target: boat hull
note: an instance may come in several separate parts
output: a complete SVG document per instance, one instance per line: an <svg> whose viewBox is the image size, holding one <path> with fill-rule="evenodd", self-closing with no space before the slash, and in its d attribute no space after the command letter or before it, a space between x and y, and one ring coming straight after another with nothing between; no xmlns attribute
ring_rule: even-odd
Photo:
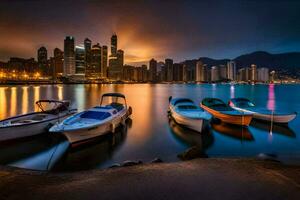
<svg viewBox="0 0 300 200"><path fill-rule="evenodd" d="M131 112L130 110L126 110L126 111L121 113L110 121L109 121L105 123L96 125L92 127L86 128L76 129L78 130L63 131L59 132L61 133L65 136L72 145L76 143L78 143L98 137L104 135L108 133L114 132L117 127L124 123L126 119L130 116Z"/></svg>
<svg viewBox="0 0 300 200"><path fill-rule="evenodd" d="M237 125L244 126L249 126L250 123L252 119L252 115L243 114L237 115L226 114L219 111L214 110L208 107L201 104L201 107L205 110L211 114L216 118L221 120L221 121L225 123Z"/></svg>
<svg viewBox="0 0 300 200"><path fill-rule="evenodd" d="M202 132L203 128L208 124L206 121L206 120L198 118L200 119L198 119L185 117L181 115L176 112L171 108L170 109L170 114L171 116L176 122L177 123L195 131L200 132Z"/></svg>
<svg viewBox="0 0 300 200"><path fill-rule="evenodd" d="M47 132L49 128L57 122L62 120L71 114L69 114L62 117L60 115L59 119L58 117L44 121L34 123L30 124L27 124L16 126L0 127L0 142L9 140L18 139L26 137L28 137L40 134Z"/></svg>
<svg viewBox="0 0 300 200"><path fill-rule="evenodd" d="M286 114L264 114L256 112L249 110L239 108L235 107L233 107L234 109L245 112L249 112L253 114L253 118L257 120L265 121L269 122L273 121L273 123L286 124L290 122L291 121L296 118L297 114L296 113Z"/></svg>

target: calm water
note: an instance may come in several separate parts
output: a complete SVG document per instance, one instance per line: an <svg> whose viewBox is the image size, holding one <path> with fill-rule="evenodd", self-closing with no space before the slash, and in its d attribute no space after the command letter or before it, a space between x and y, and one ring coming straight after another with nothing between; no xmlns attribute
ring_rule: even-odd
<svg viewBox="0 0 300 200"><path fill-rule="evenodd" d="M246 97L254 101L257 105L271 109L281 109L300 112L300 85L237 85L233 86L227 85L218 85L158 84L154 85L148 84L127 84L122 85L56 85L34 86L0 86L0 119L36 110L34 102L40 99L67 99L75 102L80 111L98 104L101 94L108 92L120 92L126 95L128 104L133 107L133 115L125 127L121 127L116 134L109 134L83 146L71 149L65 138L58 135L44 134L37 137L0 143L0 163L18 167L42 170L67 171L109 167L114 164L129 160L140 160L144 162L149 162L157 156L166 162L178 161L177 155L191 146L197 145L202 147L203 153L210 157L254 157L261 153L273 154L281 161L291 164L300 164L300 116L290 123L289 127L275 126L271 133L269 124L254 122L249 128L239 128L217 124L213 125L210 132L202 135L187 130L179 126L167 117L168 97L171 95L175 97L188 97L199 103L203 97L217 97L226 101L234 97Z"/></svg>

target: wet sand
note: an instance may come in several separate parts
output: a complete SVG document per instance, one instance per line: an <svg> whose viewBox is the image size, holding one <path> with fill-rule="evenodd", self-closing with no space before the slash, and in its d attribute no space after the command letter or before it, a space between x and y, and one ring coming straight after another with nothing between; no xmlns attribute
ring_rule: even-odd
<svg viewBox="0 0 300 200"><path fill-rule="evenodd" d="M62 173L42 172L23 170L7 167L0 167L0 199L73 199L173 199L244 199L300 199L300 166L287 166L275 162L254 160L250 159L197 159L189 161L172 163L157 163L115 168L103 170L94 170L71 173Z"/></svg>

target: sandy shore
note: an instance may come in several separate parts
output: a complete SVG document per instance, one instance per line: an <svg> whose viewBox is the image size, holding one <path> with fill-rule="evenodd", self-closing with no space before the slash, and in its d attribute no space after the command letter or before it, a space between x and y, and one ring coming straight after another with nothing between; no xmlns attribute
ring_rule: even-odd
<svg viewBox="0 0 300 200"><path fill-rule="evenodd" d="M292 166L284 166L279 163L245 159L196 159L191 161L172 163L163 163L147 164L102 170L96 170L84 171L73 173L50 173L22 170L6 167L0 167L0 199L73 199L173 199L254 199L268 199L272 200L279 199L300 199L300 167Z"/></svg>

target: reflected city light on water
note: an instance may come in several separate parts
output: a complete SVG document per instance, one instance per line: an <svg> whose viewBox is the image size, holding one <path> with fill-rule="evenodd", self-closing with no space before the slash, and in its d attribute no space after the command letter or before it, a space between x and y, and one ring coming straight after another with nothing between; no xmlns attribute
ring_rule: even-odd
<svg viewBox="0 0 300 200"><path fill-rule="evenodd" d="M63 87L61 86L57 86L58 92L58 100L63 100Z"/></svg>
<svg viewBox="0 0 300 200"><path fill-rule="evenodd" d="M0 109L0 119L4 118L7 114L6 111L7 113L7 100L6 102L7 97L5 93L6 87L0 87L0 100L1 104Z"/></svg>
<svg viewBox="0 0 300 200"><path fill-rule="evenodd" d="M16 111L16 107L18 106L17 101L17 87L13 87L11 88L11 92L10 103L11 101L10 106L10 115L13 116L17 114Z"/></svg>
<svg viewBox="0 0 300 200"><path fill-rule="evenodd" d="M274 111L275 109L275 95L274 88L274 84L269 84L268 89L268 97L267 108L270 110Z"/></svg>
<svg viewBox="0 0 300 200"><path fill-rule="evenodd" d="M28 97L29 99L28 92L28 86L23 86L22 89L22 114L24 114L28 112L29 108L28 101L29 103Z"/></svg>
<svg viewBox="0 0 300 200"><path fill-rule="evenodd" d="M33 101L34 105L35 105L35 101L36 103L39 99L40 101L40 86L34 86L34 92L33 90L34 94L34 103ZM38 107L37 106L34 106L34 110L37 111L38 109Z"/></svg>
<svg viewBox="0 0 300 200"><path fill-rule="evenodd" d="M231 85L230 88L230 98L235 98L235 89L234 85Z"/></svg>

